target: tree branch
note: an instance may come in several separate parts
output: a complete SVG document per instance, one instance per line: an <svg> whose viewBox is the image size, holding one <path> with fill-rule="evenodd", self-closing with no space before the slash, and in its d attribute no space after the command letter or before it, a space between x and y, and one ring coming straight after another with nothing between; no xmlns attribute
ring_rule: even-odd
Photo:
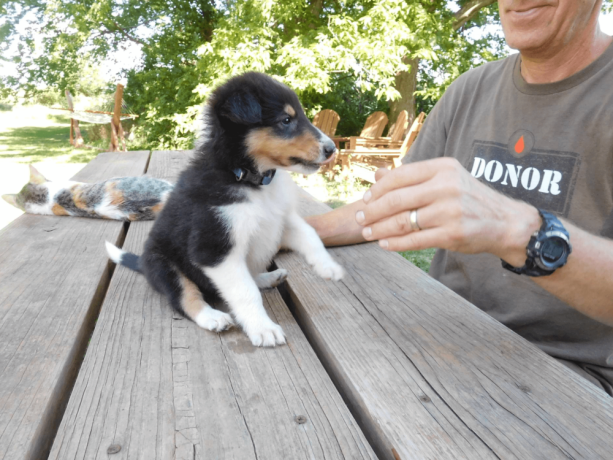
<svg viewBox="0 0 613 460"><path fill-rule="evenodd" d="M465 4L459 11L455 13L456 21L454 22L453 29L456 31L466 24L470 20L475 16L476 16L481 8L488 6L495 2L497 0L471 0Z"/></svg>
<svg viewBox="0 0 613 460"><path fill-rule="evenodd" d="M131 41L139 44L143 46L147 46L148 45L144 42L138 39L133 37L123 28L115 21L112 21L114 25L116 28L116 30L111 30L107 25L103 24L102 25L110 32L108 33L113 33L117 31L121 32L124 37Z"/></svg>

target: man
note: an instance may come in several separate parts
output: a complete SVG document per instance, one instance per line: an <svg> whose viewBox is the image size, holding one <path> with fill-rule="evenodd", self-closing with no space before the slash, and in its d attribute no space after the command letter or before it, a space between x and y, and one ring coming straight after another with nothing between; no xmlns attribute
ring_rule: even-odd
<svg viewBox="0 0 613 460"><path fill-rule="evenodd" d="M593 383L613 395L613 181L613 38L602 33L597 23L603 0L498 0L506 42L521 53L480 67L458 78L435 107L401 167L391 171L379 170L376 183L365 195L363 200L309 220L328 245L377 240L382 248L395 251L440 247L432 263L431 275Z"/></svg>

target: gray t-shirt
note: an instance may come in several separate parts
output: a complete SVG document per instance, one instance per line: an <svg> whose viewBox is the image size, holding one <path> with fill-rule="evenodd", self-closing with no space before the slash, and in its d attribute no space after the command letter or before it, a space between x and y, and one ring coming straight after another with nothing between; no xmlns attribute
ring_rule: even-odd
<svg viewBox="0 0 613 460"><path fill-rule="evenodd" d="M500 61L486 64L459 77L449 88L428 117L416 141L403 161L407 163L443 156L456 158L475 177L502 193L563 217L593 234L613 238L613 45L601 57L586 68L563 81L538 85L528 84L521 75L519 54ZM552 356L563 361L595 383L599 382L610 394L613 387L613 328L592 320L559 300L537 285L528 276L519 276L502 268L500 260L491 254L467 255L439 249L430 270L432 276Z"/></svg>

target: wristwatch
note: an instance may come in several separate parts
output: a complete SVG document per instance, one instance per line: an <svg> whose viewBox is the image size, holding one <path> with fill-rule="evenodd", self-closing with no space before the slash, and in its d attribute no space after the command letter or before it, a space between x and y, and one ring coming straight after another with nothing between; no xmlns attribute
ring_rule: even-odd
<svg viewBox="0 0 613 460"><path fill-rule="evenodd" d="M569 234L558 218L552 214L539 209L538 212L542 219L542 224L539 230L532 235L526 249L527 258L524 266L520 267L514 267L501 259L503 267L517 274L524 274L531 277L546 276L550 275L557 269L565 265L569 255L572 251Z"/></svg>

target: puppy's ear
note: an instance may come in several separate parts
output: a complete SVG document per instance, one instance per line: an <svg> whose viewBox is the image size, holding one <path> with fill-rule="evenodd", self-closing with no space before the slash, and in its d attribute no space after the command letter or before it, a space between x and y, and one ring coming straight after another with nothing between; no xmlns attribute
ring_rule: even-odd
<svg viewBox="0 0 613 460"><path fill-rule="evenodd" d="M229 97L227 101L223 103L220 111L220 115L238 124L249 125L260 123L262 120L262 110L259 102L253 94L246 92L234 94Z"/></svg>

